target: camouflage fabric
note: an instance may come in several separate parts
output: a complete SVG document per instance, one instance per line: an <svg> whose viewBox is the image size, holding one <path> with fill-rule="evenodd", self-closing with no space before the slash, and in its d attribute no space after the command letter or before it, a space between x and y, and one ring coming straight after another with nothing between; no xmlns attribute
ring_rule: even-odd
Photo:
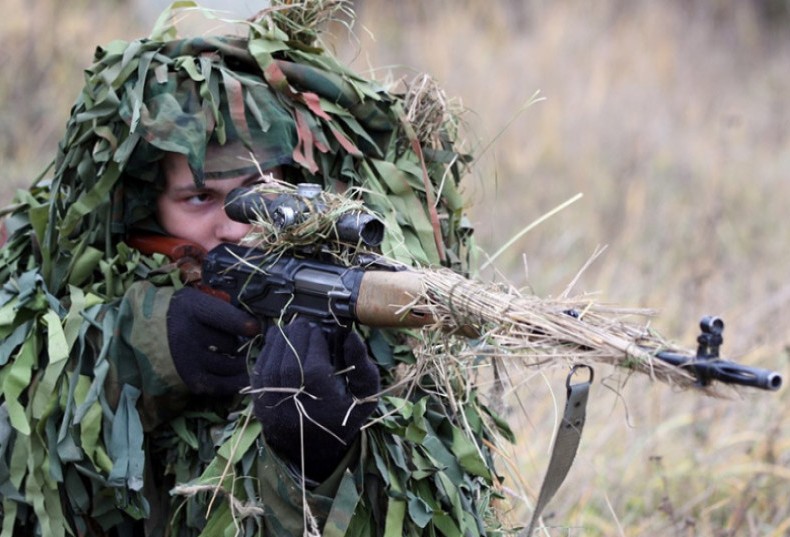
<svg viewBox="0 0 790 537"><path fill-rule="evenodd" d="M467 390L466 373L458 371L459 406L450 406L430 377L422 378L407 397L382 396L374 425L365 429L360 443L327 483L305 485L298 474L267 451L247 398L211 401L186 398L166 351L162 320L169 294L183 284L167 258L144 255L124 242L137 229L157 229L151 210L161 181L158 163L166 150L186 154L197 183L237 172L236 163L251 153L262 167L287 163L291 182L316 182L333 191L355 193L387 223L382 253L410 265L444 265L466 272L472 244L463 223L463 201L457 190L467 158L455 151L451 125L421 138L406 119L403 98L345 68L321 48L311 32L294 32L293 8L264 10L257 20L244 23L249 36L178 39L167 15L149 38L99 48L60 145L54 167L14 200L19 206L5 221L9 236L0 253L0 436L1 535L133 535L300 535L309 532L331 535L487 535L500 527L493 504L500 488L487 442L511 433L474 390ZM394 382L393 372L416 363L411 332L363 329L386 384ZM206 150L214 144L237 148L242 158L205 163Z"/></svg>
<svg viewBox="0 0 790 537"><path fill-rule="evenodd" d="M166 324L162 322L166 317L170 299L174 291L174 287L158 287L147 281L140 281L131 285L118 306L115 324L115 337L111 340L108 354L109 370L104 383L105 395L112 408L116 406L125 385L138 387L142 392L139 408L144 429L151 430L174 415L183 411L187 404L188 391L176 371L168 348Z"/></svg>
<svg viewBox="0 0 790 537"><path fill-rule="evenodd" d="M152 62L146 69L149 73L144 80L128 81L124 83L134 85L122 95L118 113L141 145L133 150L129 164L130 172L145 176L144 168L161 157L162 151L185 154L198 184L209 178L256 172L256 163L263 169L290 163L295 140L293 122L289 114L260 75L233 71L218 61L222 54L238 55L243 44L232 38L221 38L198 38L165 43L147 42L137 52L142 68L146 60ZM212 159L212 170L205 167L207 145L236 146L238 154L247 157L247 162L237 159ZM162 69L170 62L155 59L158 53L175 60L176 71ZM103 52L103 61L111 62L115 49L111 47ZM124 48L122 53L127 55L130 49Z"/></svg>

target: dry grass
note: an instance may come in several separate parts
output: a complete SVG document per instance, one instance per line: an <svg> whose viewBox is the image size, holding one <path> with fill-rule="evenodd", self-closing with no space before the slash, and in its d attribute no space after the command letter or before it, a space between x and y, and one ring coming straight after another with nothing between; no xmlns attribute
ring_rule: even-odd
<svg viewBox="0 0 790 537"><path fill-rule="evenodd" d="M356 40L338 40L338 51L358 66L399 66L392 78L428 71L450 96L460 95L471 112L465 116L480 137L471 143L488 148L467 188L480 245L491 252L541 215L581 191L584 198L519 239L484 276L531 288L540 296L557 296L601 243L609 248L576 282L577 293L598 292L606 302L661 309L652 325L667 337L692 346L700 316L715 313L727 321L724 350L728 357L790 375L788 360L790 224L785 207L790 195L790 135L786 97L790 89L790 44L786 26L767 27L752 11L755 2L644 1L488 2L481 0L363 0ZM598 370L577 465L549 508L548 535L707 536L790 536L790 508L785 500L790 486L790 389L774 393L750 393L735 401L712 400L633 377L626 378L603 366ZM137 36L115 3L87 8L81 4L12 0L11 13L2 21L3 71L20 75L5 78L0 93L3 161L11 185L23 184L48 158L79 83L78 67L88 62L93 45L116 35ZM536 372L513 380L511 419L519 423L519 441L511 456L535 498L561 401L562 374ZM68 34L74 50L56 45L50 38ZM521 110L538 89L547 99ZM514 516L530 511L522 505Z"/></svg>
<svg viewBox="0 0 790 537"><path fill-rule="evenodd" d="M508 370L511 376L530 366L534 368L583 365L592 366L604 364L643 374L676 387L686 389L694 386L694 379L682 371L654 358L654 352L670 351L693 356L693 351L673 347L648 327L652 311L606 305L588 297L559 297L550 299L522 293L517 290L499 285L488 285L445 270L428 270L421 274L424 292L408 308L431 317L443 332L469 331L481 344L464 347L453 358L473 362L483 357L499 360ZM705 392L713 396L716 385ZM434 352L436 361L441 359L441 352Z"/></svg>
<svg viewBox="0 0 790 537"><path fill-rule="evenodd" d="M28 185L35 176L41 172L53 157L57 142L61 135L70 109L78 93L82 79L82 72L91 61L95 47L120 37L135 28L133 10L125 4L112 2L97 3L80 0L66 3L47 0L6 0L3 7L5 15L0 21L0 69L5 75L0 87L0 157L4 175L0 201L3 205L9 200L14 189Z"/></svg>

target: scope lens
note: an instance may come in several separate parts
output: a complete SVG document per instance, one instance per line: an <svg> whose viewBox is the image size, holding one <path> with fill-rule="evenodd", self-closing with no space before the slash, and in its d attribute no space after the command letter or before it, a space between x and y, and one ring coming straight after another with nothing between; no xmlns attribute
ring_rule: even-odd
<svg viewBox="0 0 790 537"><path fill-rule="evenodd" d="M360 234L363 243L369 246L379 246L383 240L384 230L384 224L379 220L372 217L369 221L363 224Z"/></svg>

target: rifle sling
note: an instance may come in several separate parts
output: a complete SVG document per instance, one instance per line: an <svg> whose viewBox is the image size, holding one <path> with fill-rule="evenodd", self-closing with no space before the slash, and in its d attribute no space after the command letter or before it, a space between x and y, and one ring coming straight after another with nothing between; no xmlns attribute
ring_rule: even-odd
<svg viewBox="0 0 790 537"><path fill-rule="evenodd" d="M590 387L593 380L593 370L590 366L578 365L573 367L566 380L567 398L562 421L556 433L549 463L526 535L530 536L544 509L561 485L566 477L575 457L580 441L586 415L586 406ZM588 380L580 383L571 384L572 377L580 367L588 368L590 374Z"/></svg>

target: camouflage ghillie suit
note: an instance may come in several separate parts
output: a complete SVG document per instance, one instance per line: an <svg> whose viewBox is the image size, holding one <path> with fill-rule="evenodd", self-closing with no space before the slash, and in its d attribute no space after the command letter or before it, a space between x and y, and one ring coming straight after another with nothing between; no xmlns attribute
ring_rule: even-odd
<svg viewBox="0 0 790 537"><path fill-rule="evenodd" d="M159 27L150 38L129 43L114 42L98 50L60 145L52 176L18 195L19 208L7 219L8 237L0 252L3 287L0 296L0 483L2 535L298 535L309 532L331 535L484 535L499 528L491 503L499 484L485 440L509 430L468 390L452 410L427 376L400 397L382 396L376 418L328 480L305 488L299 476L266 448L246 397L216 400L190 398L163 343L167 293L151 291L183 286L177 270L162 255L145 255L126 244L130 233L161 232L151 211L162 181L158 163L165 151L186 154L197 184L239 164L204 168L206 144L236 144L253 154L261 167L288 165L288 180L318 182L336 193L358 185L365 204L387 223L382 253L412 265L443 265L466 271L468 243L457 186L464 158L453 150L453 133L442 127L429 137L418 137L405 117L403 98L347 70L303 35L295 38L284 13L274 11L249 24L249 37L176 38L170 26ZM369 348L380 366L384 385L394 382L393 372L416 363L409 332L363 329Z"/></svg>

